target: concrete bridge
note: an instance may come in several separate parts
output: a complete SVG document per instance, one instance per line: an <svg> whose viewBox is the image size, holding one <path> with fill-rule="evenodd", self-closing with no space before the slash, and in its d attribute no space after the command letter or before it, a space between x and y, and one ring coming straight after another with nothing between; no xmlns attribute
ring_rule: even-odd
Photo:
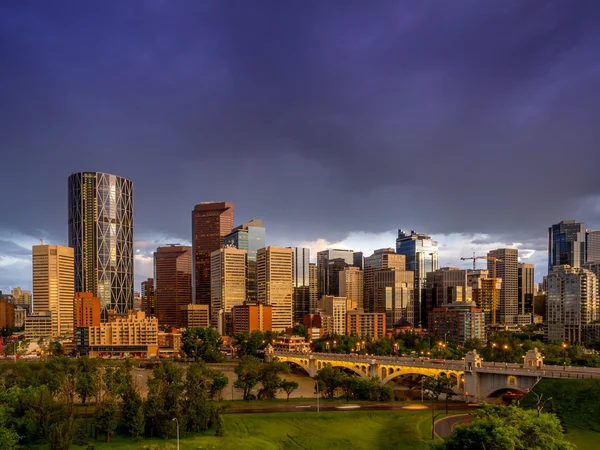
<svg viewBox="0 0 600 450"><path fill-rule="evenodd" d="M454 380L456 394L460 400L480 402L506 392L519 392L524 393L531 388L542 378L600 378L600 369L552 366L544 366L541 353L536 349L527 352L522 364L484 362L475 350L469 352L463 360L435 360L423 358L389 357L380 357L350 354L282 352L270 351L266 353L267 361L276 358L280 361L291 363L305 370L310 377L315 377L319 371L328 364L346 370L364 378L377 377L385 384L395 379L408 379L414 382L425 376L445 375Z"/></svg>

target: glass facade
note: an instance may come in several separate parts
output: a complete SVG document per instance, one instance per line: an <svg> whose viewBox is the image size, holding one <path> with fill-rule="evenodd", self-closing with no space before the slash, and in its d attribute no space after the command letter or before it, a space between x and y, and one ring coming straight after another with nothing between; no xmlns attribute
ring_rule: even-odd
<svg viewBox="0 0 600 450"><path fill-rule="evenodd" d="M295 323L303 323L304 315L309 314L310 310L310 248L304 248L292 247L293 257L292 265L293 273L293 318Z"/></svg>
<svg viewBox="0 0 600 450"><path fill-rule="evenodd" d="M329 249L317 253L318 291L319 299L324 295L339 295L333 291L339 283L337 282L335 277L331 276L329 272L330 262L335 260L336 262L333 267L337 271L335 275L337 277L340 270L343 270L343 267L353 266L355 259L353 250L339 249Z"/></svg>
<svg viewBox="0 0 600 450"><path fill-rule="evenodd" d="M586 236L586 262L600 262L600 230L595 230L593 231L587 231Z"/></svg>
<svg viewBox="0 0 600 450"><path fill-rule="evenodd" d="M68 180L68 224L69 246L74 248L75 262L75 291L80 292L90 292L101 299L102 318L106 319L106 312L112 309L124 314L133 307L133 183L125 178L100 172L73 173Z"/></svg>
<svg viewBox="0 0 600 450"><path fill-rule="evenodd" d="M548 271L550 272L555 265L568 265L572 267L581 267L586 261L586 227L584 223L569 220L553 225L549 228L549 250Z"/></svg>

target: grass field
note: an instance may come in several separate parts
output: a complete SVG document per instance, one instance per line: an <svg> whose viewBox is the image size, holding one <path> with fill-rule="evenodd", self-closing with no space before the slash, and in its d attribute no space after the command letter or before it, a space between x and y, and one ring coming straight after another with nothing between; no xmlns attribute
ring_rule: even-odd
<svg viewBox="0 0 600 450"><path fill-rule="evenodd" d="M347 412L293 413L257 414L231 414L224 417L225 437L215 437L213 431L193 437L180 439L180 449L260 450L332 449L393 449L428 450L431 442L430 433L431 416L429 411L390 411L380 412L355 411ZM112 440L110 445L99 442L95 443L95 449L175 449L176 440L146 439L138 444L124 437L117 437Z"/></svg>

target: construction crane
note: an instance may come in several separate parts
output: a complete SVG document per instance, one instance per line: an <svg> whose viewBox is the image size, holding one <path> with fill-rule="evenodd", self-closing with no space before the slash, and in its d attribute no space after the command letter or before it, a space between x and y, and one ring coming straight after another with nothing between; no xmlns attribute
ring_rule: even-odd
<svg viewBox="0 0 600 450"><path fill-rule="evenodd" d="M492 267L492 275L491 279L493 279L492 300L492 318L492 325L496 325L496 307L497 303L496 282L496 274L497 262L503 262L503 260L493 256L475 256L474 252L472 257L461 257L460 260L473 260L473 270L477 269L476 268L476 260L482 259L493 262Z"/></svg>

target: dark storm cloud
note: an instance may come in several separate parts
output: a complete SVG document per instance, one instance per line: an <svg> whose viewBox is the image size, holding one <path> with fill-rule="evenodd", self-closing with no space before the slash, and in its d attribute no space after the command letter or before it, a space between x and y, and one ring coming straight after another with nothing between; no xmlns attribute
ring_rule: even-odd
<svg viewBox="0 0 600 450"><path fill-rule="evenodd" d="M112 171L135 182L137 236L153 233L189 238L191 208L200 201L229 200L236 202L236 222L262 216L271 237L292 243L320 238L337 241L353 231L385 232L399 226L431 233L483 233L542 249L548 224L573 217L600 228L600 211L591 207L599 196L600 130L596 125L600 103L599 4L593 1L411 2L386 1L229 2L84 2L66 1L57 3L15 2L0 12L0 147L2 151L2 223L34 236L41 226L59 241L66 242L66 177L75 170Z"/></svg>

